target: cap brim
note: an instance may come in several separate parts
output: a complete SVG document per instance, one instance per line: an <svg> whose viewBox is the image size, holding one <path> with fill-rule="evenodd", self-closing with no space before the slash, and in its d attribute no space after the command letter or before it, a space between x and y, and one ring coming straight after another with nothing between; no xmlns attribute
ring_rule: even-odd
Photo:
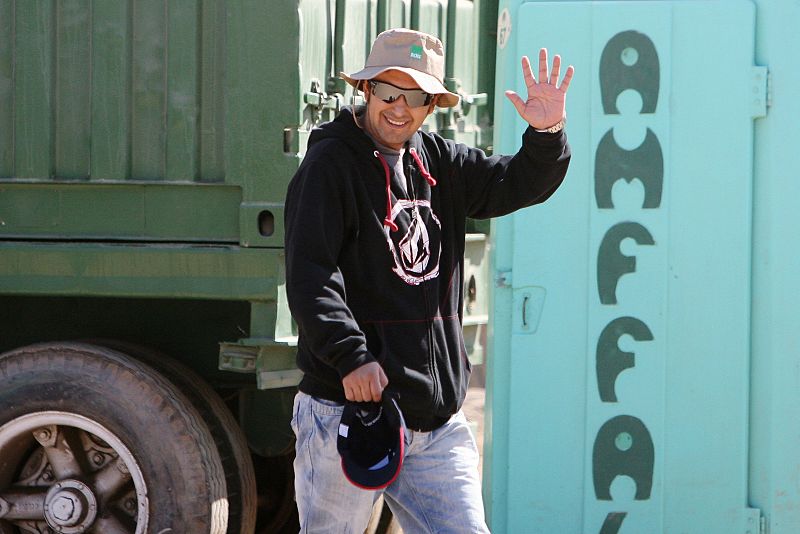
<svg viewBox="0 0 800 534"><path fill-rule="evenodd" d="M430 94L438 95L437 106L442 107L453 107L459 104L460 99L459 95L448 91L441 82L434 77L430 75L411 68L394 66L375 66L366 68L350 75L342 72L338 75L356 89L360 81L372 79L386 71L393 70L402 72L411 76L420 88L424 91Z"/></svg>

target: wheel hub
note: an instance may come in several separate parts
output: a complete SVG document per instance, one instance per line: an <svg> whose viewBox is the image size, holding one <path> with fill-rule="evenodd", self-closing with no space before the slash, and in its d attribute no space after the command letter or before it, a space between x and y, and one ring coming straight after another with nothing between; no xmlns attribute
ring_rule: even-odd
<svg viewBox="0 0 800 534"><path fill-rule="evenodd" d="M57 532L64 534L70 534L81 533L91 526L97 516L97 500L90 487L77 480L67 479L54 484L47 493L44 506L45 518L49 526Z"/></svg>

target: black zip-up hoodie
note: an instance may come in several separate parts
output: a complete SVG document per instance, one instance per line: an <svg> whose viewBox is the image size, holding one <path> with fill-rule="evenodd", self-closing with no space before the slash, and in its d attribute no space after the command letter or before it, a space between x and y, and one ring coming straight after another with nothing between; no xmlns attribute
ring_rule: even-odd
<svg viewBox="0 0 800 534"><path fill-rule="evenodd" d="M297 364L304 374L299 389L313 396L343 403L345 399L341 378L362 365L377 360L389 379L388 390L399 394L399 404L409 429L434 430L460 409L466 393L470 371L462 333L463 269L466 218L486 218L504 215L548 199L562 182L571 156L564 133L539 133L530 128L523 133L521 150L514 156L493 156L429 133L417 132L409 141L402 161L408 184L395 177L369 137L355 124L351 109L345 108L335 120L312 131L306 156L289 185L285 208L287 287L289 306L299 328Z"/></svg>

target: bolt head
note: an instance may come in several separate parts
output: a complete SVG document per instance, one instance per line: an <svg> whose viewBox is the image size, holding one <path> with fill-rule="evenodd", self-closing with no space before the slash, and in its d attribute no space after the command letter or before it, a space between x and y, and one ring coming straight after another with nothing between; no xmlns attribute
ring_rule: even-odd
<svg viewBox="0 0 800 534"><path fill-rule="evenodd" d="M65 494L56 498L51 504L51 514L60 521L68 522L68 521L72 520L76 512L77 499Z"/></svg>

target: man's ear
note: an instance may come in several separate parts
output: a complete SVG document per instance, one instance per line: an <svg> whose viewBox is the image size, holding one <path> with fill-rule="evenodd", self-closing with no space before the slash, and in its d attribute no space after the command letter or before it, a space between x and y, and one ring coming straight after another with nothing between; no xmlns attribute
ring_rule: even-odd
<svg viewBox="0 0 800 534"><path fill-rule="evenodd" d="M369 82L368 80L361 80L359 83L359 89L362 93L366 102L368 103L370 97L369 84L368 86Z"/></svg>

